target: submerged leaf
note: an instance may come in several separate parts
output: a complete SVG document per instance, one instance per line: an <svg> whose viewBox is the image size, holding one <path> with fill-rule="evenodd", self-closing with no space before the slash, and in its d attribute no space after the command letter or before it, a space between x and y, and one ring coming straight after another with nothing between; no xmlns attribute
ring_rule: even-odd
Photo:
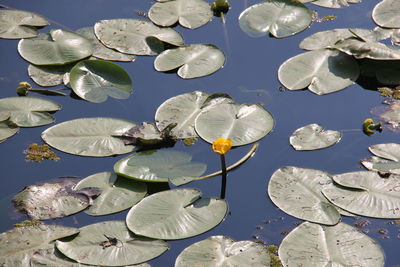
<svg viewBox="0 0 400 267"><path fill-rule="evenodd" d="M290 138L290 144L297 150L313 150L325 148L333 145L340 141L341 137L341 132L332 130L324 130L323 127L317 124L310 124L296 130Z"/></svg>
<svg viewBox="0 0 400 267"><path fill-rule="evenodd" d="M154 62L154 66L157 71L169 71L178 69L177 73L181 78L188 79L205 76L213 73L220 69L225 64L225 57L222 51L216 46L209 44L193 44L195 45L182 46L177 48L165 50L160 54L157 57Z"/></svg>
<svg viewBox="0 0 400 267"><path fill-rule="evenodd" d="M304 30L312 23L312 11L310 10L303 4L298 1L288 0L267 0L267 1L251 6L242 12L239 17L239 23L242 30L251 37L258 37L266 35L269 33L278 38L288 37Z"/></svg>
<svg viewBox="0 0 400 267"><path fill-rule="evenodd" d="M193 29L197 28L209 22L213 15L210 6L206 1L202 0L173 0L175 1L161 2L155 3L150 9L148 15L151 21L156 24L162 26L171 26L177 23L177 22L184 27L188 28Z"/></svg>
<svg viewBox="0 0 400 267"><path fill-rule="evenodd" d="M153 238L158 238L167 240L188 238L205 232L215 227L222 221L226 214L227 210L227 204L225 200L212 198L201 198L201 192L197 190L184 188L186 189L177 189L160 192L149 196L145 198L131 209L128 213L126 220L127 225L130 230L136 234Z"/></svg>
<svg viewBox="0 0 400 267"><path fill-rule="evenodd" d="M178 256L175 262L175 267L198 266L206 267L239 266L270 266L270 257L267 249L262 245L252 241L238 241L236 242L232 239L226 236L213 236L195 243L184 249Z"/></svg>
<svg viewBox="0 0 400 267"><path fill-rule="evenodd" d="M18 10L6 9L2 9L0 12L0 38L15 39L25 38L29 38L34 37L38 35L37 27L41 27L49 25L48 20L43 17L34 13L26 11Z"/></svg>

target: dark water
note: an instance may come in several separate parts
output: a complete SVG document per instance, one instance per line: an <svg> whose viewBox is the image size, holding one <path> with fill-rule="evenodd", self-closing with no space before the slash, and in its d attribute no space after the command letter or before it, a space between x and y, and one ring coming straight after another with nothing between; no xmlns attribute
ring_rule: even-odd
<svg viewBox="0 0 400 267"><path fill-rule="evenodd" d="M379 143L398 142L399 135L388 131L368 137L359 130L347 131L353 129L359 129L364 119L371 116L369 110L381 105L382 98L376 91L366 90L358 85L354 85L334 94L319 96L307 91L279 91L280 84L277 79L277 70L285 60L302 52L298 47L300 41L315 32L336 28L355 27L373 29L375 25L370 17L372 9L379 1L368 1L338 10L321 8L309 5L322 16L337 15L337 20L321 23L313 23L309 29L295 36L279 40L267 37L251 38L240 30L237 19L244 8L258 2L249 0L245 1L231 1L232 8L228 14L225 27L218 18L197 30L189 30L179 27L175 28L183 35L186 44L211 43L221 48L227 56L227 61L223 69L211 75L200 79L182 80L174 74L159 73L153 69L153 57L138 57L134 63L120 63L130 74L134 82L134 93L128 100L110 100L100 105L65 97L49 97L62 105L63 109L55 114L57 123L83 117L112 117L130 120L139 123L143 121L153 121L156 108L165 100L176 95L197 90L229 93L237 103L262 103L274 116L276 123L273 132L263 139L255 156L239 169L229 174L227 196L231 214L216 228L200 236L178 241L170 242L170 250L150 263L155 267L173 266L176 257L188 245L214 235L227 235L237 240L254 239L252 235L273 244L279 244L285 231L290 231L299 220L286 215L275 207L266 194L268 180L275 170L284 166L293 166L318 169L334 173L339 173L362 170L359 160L370 156L368 146ZM29 129L24 128L15 136L0 145L1 171L0 204L1 212L0 231L4 232L12 228L14 224L26 218L10 210L9 199L25 186L59 176L77 176L84 177L98 172L111 171L115 162L123 156L107 158L91 158L74 156L59 152L60 162L43 162L39 164L25 161L23 151L32 143L41 143L40 135L48 126ZM53 28L63 28L72 30L93 25L99 20L117 18L138 18L136 11L147 11L153 2L149 1L63 0L12 0L0 2L0 4L14 8L36 12L52 20L52 24L41 31L46 32ZM15 89L18 82L30 80L27 74L27 63L20 58L16 50L18 40L0 40L0 97L16 96ZM344 130L342 140L335 146L318 151L300 152L293 150L289 144L289 137L295 129L310 123L318 123L329 129ZM374 220L367 228L371 228L369 234L380 243L386 254L386 266L395 266L400 263L398 248L400 244L399 227L387 225L387 220ZM188 151L194 155L194 160L206 162L210 173L219 168L219 159L211 150L209 145L199 141L194 147L185 147L178 144L176 148ZM80 214L56 221L60 224L79 227L104 220L125 219L126 211L112 216L96 217ZM220 179L216 178L190 184L186 186L201 189L205 197L219 196ZM236 149L227 155L228 165L240 158L251 147L247 146ZM388 239L378 232L382 227L389 230ZM348 223L353 224L355 219L344 219Z"/></svg>

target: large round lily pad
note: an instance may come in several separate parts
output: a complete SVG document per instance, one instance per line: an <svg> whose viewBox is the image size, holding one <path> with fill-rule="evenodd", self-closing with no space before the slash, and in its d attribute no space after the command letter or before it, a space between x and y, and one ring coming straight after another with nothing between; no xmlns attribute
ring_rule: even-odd
<svg viewBox="0 0 400 267"><path fill-rule="evenodd" d="M180 253L175 262L175 267L199 266L206 267L240 266L270 266L270 257L267 248L260 244L258 244L252 241L238 241L236 242L232 239L226 236L212 236L204 240L195 243L186 248Z"/></svg>
<svg viewBox="0 0 400 267"><path fill-rule="evenodd" d="M374 8L372 12L372 17L375 23L382 27L387 28L400 28L400 2L396 0L383 0L378 3Z"/></svg>
<svg viewBox="0 0 400 267"><path fill-rule="evenodd" d="M225 57L223 52L216 46L209 44L195 44L193 45L183 46L176 48L167 50L158 55L154 62L154 66L157 71L169 71L178 69L177 74L182 78L187 79L205 76L213 73L220 69L225 64Z"/></svg>
<svg viewBox="0 0 400 267"><path fill-rule="evenodd" d="M369 171L358 171L333 176L334 181L341 186L335 186L335 184L328 185L322 189L322 192L328 200L335 205L354 214L357 214L363 216L379 218L400 218L400 196L399 192L400 188L400 176L396 175L392 175L387 178L380 177L378 173Z"/></svg>
<svg viewBox="0 0 400 267"><path fill-rule="evenodd" d="M135 236L126 228L125 222L121 221L107 221L93 224L80 228L80 234L70 241L65 241L57 240L56 245L57 249L61 251L66 256L80 263L104 266L123 266L133 264L143 263L160 255L168 249L167 243L161 240L154 240L147 238Z"/></svg>
<svg viewBox="0 0 400 267"><path fill-rule="evenodd" d="M273 203L286 213L292 216L305 220L328 225L336 225L340 220L340 216L339 212L324 196L321 192L322 188L332 182L330 174L319 170L309 169L288 166L276 170L271 177L268 186L268 194Z"/></svg>
<svg viewBox="0 0 400 267"><path fill-rule="evenodd" d="M158 25L163 26L171 26L177 23L177 22L184 27L188 28L193 29L197 28L207 23L212 19L213 15L210 5L206 1L202 0L173 0L175 1L159 2L154 4L149 10L148 15L152 22Z"/></svg>
<svg viewBox="0 0 400 267"><path fill-rule="evenodd" d="M97 173L87 177L76 184L75 188L73 189L78 191L85 188L98 188L101 192L99 196L95 199L91 205L85 212L90 215L96 216L114 213L127 209L131 207L142 199L147 194L147 187L145 183L133 181L123 178L109 172L103 172L101 173Z"/></svg>
<svg viewBox="0 0 400 267"><path fill-rule="evenodd" d="M291 58L284 62L280 67L278 71L278 77L280 82L289 90L297 90L307 88L314 93L320 95L326 94L341 90L353 84L357 79L359 75L359 67L355 59L343 53L333 50L323 49L321 50L316 50L304 53Z"/></svg>
<svg viewBox="0 0 400 267"><path fill-rule="evenodd" d="M173 123L177 125L171 130L170 135L177 139L181 139L198 137L197 132L196 134L194 123L197 116L203 108L227 102L234 102L227 95L212 95L199 91L182 94L168 99L159 106L155 115L156 124L160 131L162 131L167 127Z"/></svg>
<svg viewBox="0 0 400 267"><path fill-rule="evenodd" d="M136 125L135 123L124 120L112 118L96 117L98 118L84 118L67 121L56 125L45 130L42 134L42 138L46 143L55 148L64 152L77 155L84 156L102 157L128 153L133 151L135 147L130 145L126 146L121 138L117 137Z"/></svg>
<svg viewBox="0 0 400 267"><path fill-rule="evenodd" d="M92 55L93 51L90 41L78 34L66 30L58 29L52 29L49 34L41 34L37 37L28 39L22 39L18 45L18 51L23 58L29 62L36 65L61 65L77 61Z"/></svg>
<svg viewBox="0 0 400 267"><path fill-rule="evenodd" d="M298 1L286 0L268 0L261 3L253 5L242 12L239 17L239 25L244 32L250 36L254 37L258 37L266 35L269 33L278 38L281 38L291 36L306 29L312 23L312 11L310 10L303 4Z"/></svg>
<svg viewBox="0 0 400 267"><path fill-rule="evenodd" d="M48 249L54 246L54 240L75 234L80 231L76 228L68 227L57 225L46 225L41 223L37 223L29 226L17 227L9 231L0 234L0 265L5 266L30 266L30 261L36 251L40 249Z"/></svg>
<svg viewBox="0 0 400 267"><path fill-rule="evenodd" d="M25 38L29 38L34 37L38 35L37 27L41 27L49 25L48 20L43 17L34 13L26 11L19 10L5 9L0 9L0 38L15 39Z"/></svg>
<svg viewBox="0 0 400 267"><path fill-rule="evenodd" d="M201 138L210 143L212 143L218 138L232 139L232 146L240 146L255 142L262 138L270 132L274 125L274 120L271 114L261 106L256 104L246 104L222 103L203 110L197 117L195 121L195 127L196 131Z"/></svg>
<svg viewBox="0 0 400 267"><path fill-rule="evenodd" d="M107 47L114 49L123 53L139 55L156 55L166 49L164 43L166 43L178 46L183 45L183 40L180 34L176 31L170 28L161 28L148 21L133 19L114 19L110 20L103 20L96 23L94 27L95 33L98 39Z"/></svg>
<svg viewBox="0 0 400 267"><path fill-rule="evenodd" d="M333 130L324 130L323 127L317 124L310 124L296 130L290 137L290 144L297 150L313 150L325 148L333 145L340 141L341 137L341 132Z"/></svg>
<svg viewBox="0 0 400 267"><path fill-rule="evenodd" d="M126 99L132 94L132 82L130 76L123 68L116 64L111 62L99 60L86 60L78 63L71 69L69 77L70 79L70 85L74 92L80 97L88 101L96 103L101 103L107 100L108 96L118 99Z"/></svg>
<svg viewBox="0 0 400 267"><path fill-rule="evenodd" d="M190 181L202 175L206 169L206 164L198 162L192 162L191 160L192 156L185 152L174 150L169 150L164 149L160 150L156 150L136 153L122 159L114 165L114 172L125 177L145 182L167 182L177 180L181 181L184 180Z"/></svg>
<svg viewBox="0 0 400 267"><path fill-rule="evenodd" d="M382 249L377 242L355 228L344 223L339 223L334 226L325 226L308 222L304 222L287 235L283 240L279 248L279 256L284 266L305 266L310 267L333 266L363 266L367 267L371 266L378 267L384 266L384 254Z"/></svg>
<svg viewBox="0 0 400 267"><path fill-rule="evenodd" d="M222 221L226 214L227 210L227 204L225 200L212 198L201 198L201 193L198 189L177 189L160 192L149 196L145 198L131 209L128 214L126 220L128 228L136 234L153 238L164 239L168 240L188 238L205 232L215 227Z"/></svg>
<svg viewBox="0 0 400 267"><path fill-rule="evenodd" d="M61 109L61 106L55 102L47 99L34 97L10 97L0 99L0 113L9 113L9 120L20 127L33 127L46 125L51 123L55 120L52 115L48 112L55 112Z"/></svg>

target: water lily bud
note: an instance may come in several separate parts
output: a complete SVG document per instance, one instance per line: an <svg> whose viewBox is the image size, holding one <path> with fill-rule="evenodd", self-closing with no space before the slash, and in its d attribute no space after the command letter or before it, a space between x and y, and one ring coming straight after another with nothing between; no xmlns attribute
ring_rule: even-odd
<svg viewBox="0 0 400 267"><path fill-rule="evenodd" d="M32 87L28 82L20 82L19 85L20 85L16 90L18 95L21 96L27 96L28 94L29 89L33 88Z"/></svg>
<svg viewBox="0 0 400 267"><path fill-rule="evenodd" d="M225 154L231 149L232 145L232 141L231 139L219 138L213 142L212 147L214 152L222 155Z"/></svg>

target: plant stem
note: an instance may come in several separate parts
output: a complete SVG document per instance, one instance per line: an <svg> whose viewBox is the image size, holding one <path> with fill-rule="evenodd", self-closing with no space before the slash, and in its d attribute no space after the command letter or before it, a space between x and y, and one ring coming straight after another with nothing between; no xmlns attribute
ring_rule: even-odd
<svg viewBox="0 0 400 267"><path fill-rule="evenodd" d="M222 176L221 185L221 192L220 197L221 199L225 199L226 186L227 180L227 174L226 163L224 154L222 154L220 155L221 163Z"/></svg>

